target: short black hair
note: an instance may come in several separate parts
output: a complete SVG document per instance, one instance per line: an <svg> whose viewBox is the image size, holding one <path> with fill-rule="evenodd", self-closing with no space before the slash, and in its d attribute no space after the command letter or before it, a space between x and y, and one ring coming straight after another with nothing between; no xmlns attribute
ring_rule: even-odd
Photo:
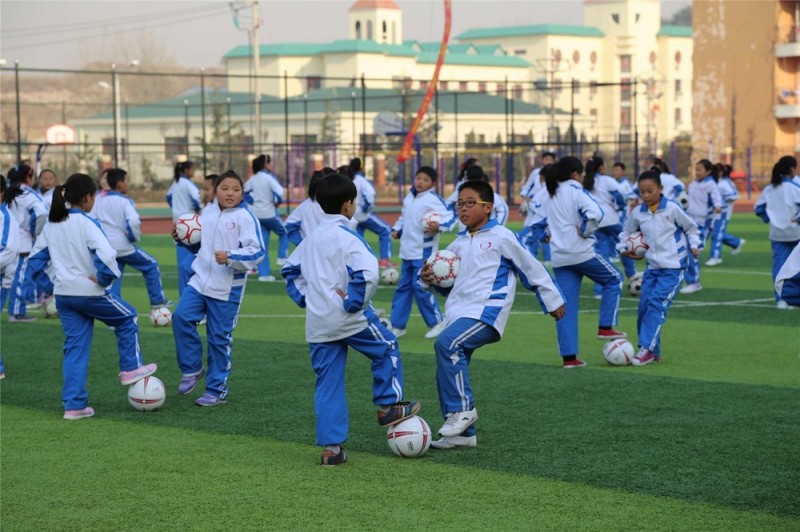
<svg viewBox="0 0 800 532"><path fill-rule="evenodd" d="M435 169L429 166L421 166L417 171L415 175L422 173L430 177L432 181L436 182L438 178L437 173Z"/></svg>
<svg viewBox="0 0 800 532"><path fill-rule="evenodd" d="M544 151L541 156L542 159L546 157L550 157L554 159L555 160L556 159L556 155L555 152L549 151Z"/></svg>
<svg viewBox="0 0 800 532"><path fill-rule="evenodd" d="M618 167L622 169L624 171L626 168L625 164L619 161L618 161L613 164L613 167Z"/></svg>
<svg viewBox="0 0 800 532"><path fill-rule="evenodd" d="M124 182L126 178L127 172L120 168L112 168L107 170L106 175L107 184L111 190L116 190L116 185L120 182Z"/></svg>
<svg viewBox="0 0 800 532"><path fill-rule="evenodd" d="M477 165L472 165L465 170L465 179L469 181L472 180L488 180L488 176L486 176L481 166Z"/></svg>
<svg viewBox="0 0 800 532"><path fill-rule="evenodd" d="M476 191L482 201L493 203L494 201L494 192L492 186L488 183L482 180L466 180L458 189L459 193L464 190L470 189Z"/></svg>
<svg viewBox="0 0 800 532"><path fill-rule="evenodd" d="M219 178L219 175L217 174L209 174L204 177L204 181L210 180L214 182Z"/></svg>
<svg viewBox="0 0 800 532"><path fill-rule="evenodd" d="M315 193L315 199L322 209L327 214L341 214L343 205L349 201L354 201L357 195L357 191L352 179L340 173L333 173L326 176L317 183Z"/></svg>
<svg viewBox="0 0 800 532"><path fill-rule="evenodd" d="M658 187L662 185L661 181L660 174L657 170L649 170L642 173L638 178L637 182L640 183L646 180L651 180L655 182Z"/></svg>
<svg viewBox="0 0 800 532"><path fill-rule="evenodd" d="M239 184L243 187L244 183L242 179L234 170L229 170L224 172L215 179L214 186L215 192L221 182L228 178L232 178L238 180Z"/></svg>

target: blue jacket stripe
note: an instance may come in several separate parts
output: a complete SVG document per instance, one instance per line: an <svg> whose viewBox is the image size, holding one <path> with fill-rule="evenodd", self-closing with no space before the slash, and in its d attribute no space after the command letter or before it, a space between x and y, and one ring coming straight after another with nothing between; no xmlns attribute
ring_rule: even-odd
<svg viewBox="0 0 800 532"><path fill-rule="evenodd" d="M354 271L350 266L346 266L350 277L347 290L347 297L343 302L344 309L350 313L355 313L361 310L365 304L367 284L362 271Z"/></svg>

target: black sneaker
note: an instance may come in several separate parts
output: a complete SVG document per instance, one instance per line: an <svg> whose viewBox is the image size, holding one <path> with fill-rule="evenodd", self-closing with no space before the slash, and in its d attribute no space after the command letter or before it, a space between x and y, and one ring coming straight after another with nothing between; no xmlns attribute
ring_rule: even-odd
<svg viewBox="0 0 800 532"><path fill-rule="evenodd" d="M321 466L335 466L344 464L347 460L347 456L343 448L341 446L339 453L335 453L331 450L323 450L321 457Z"/></svg>
<svg viewBox="0 0 800 532"><path fill-rule="evenodd" d="M420 402L415 400L416 401L404 402L400 402L393 405L387 405L391 408L387 413L380 410L377 412L378 424L383 427L391 426L396 424L415 415L419 411L421 406Z"/></svg>

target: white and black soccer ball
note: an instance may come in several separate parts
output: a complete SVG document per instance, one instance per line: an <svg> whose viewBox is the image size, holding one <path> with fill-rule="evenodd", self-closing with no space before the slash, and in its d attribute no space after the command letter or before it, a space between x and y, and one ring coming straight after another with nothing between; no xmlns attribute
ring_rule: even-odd
<svg viewBox="0 0 800 532"><path fill-rule="evenodd" d="M201 240L201 228L200 215L192 213L181 215L175 223L175 229L178 240L186 245L193 245L199 243Z"/></svg>
<svg viewBox="0 0 800 532"><path fill-rule="evenodd" d="M42 310L46 318L58 318L58 313L55 300L55 296L54 295L47 298L44 302L42 306Z"/></svg>
<svg viewBox="0 0 800 532"><path fill-rule="evenodd" d="M153 326L158 327L165 327L170 325L172 318L172 313L166 306L163 306L152 309L150 313L150 319Z"/></svg>
<svg viewBox="0 0 800 532"><path fill-rule="evenodd" d="M633 296L638 297L641 295L641 291L643 278L643 274L641 272L637 272L637 273L630 277L627 282L627 286L629 294Z"/></svg>
<svg viewBox="0 0 800 532"><path fill-rule="evenodd" d="M624 366L630 364L634 356L634 347L627 339L616 339L606 343L603 348L603 355L608 364L615 366Z"/></svg>
<svg viewBox="0 0 800 532"><path fill-rule="evenodd" d="M431 266L434 276L433 284L445 288L452 287L455 282L457 276L460 268L460 257L455 253L446 249L438 251L428 259L427 263Z"/></svg>
<svg viewBox="0 0 800 532"><path fill-rule="evenodd" d="M427 452L430 447L432 436L430 427L424 419L418 416L413 416L401 422L388 428L387 437L387 441L392 451L398 456L414 458L423 456Z"/></svg>
<svg viewBox="0 0 800 532"><path fill-rule="evenodd" d="M442 219L442 215L438 212L434 211L429 211L422 217L421 221L423 232L427 232L431 230L431 225L434 223L441 223Z"/></svg>
<svg viewBox="0 0 800 532"><path fill-rule="evenodd" d="M128 393L128 399L129 403L134 409L145 412L157 410L164 404L166 395L165 388L161 380L153 376L148 376L140 380L129 386Z"/></svg>
<svg viewBox="0 0 800 532"><path fill-rule="evenodd" d="M399 273L397 269L393 267L388 267L382 269L379 274L380 282L385 285L392 286L397 284L399 280Z"/></svg>
<svg viewBox="0 0 800 532"><path fill-rule="evenodd" d="M685 190L679 193L676 199L676 202L681 206L684 211L688 210L689 199L688 194Z"/></svg>

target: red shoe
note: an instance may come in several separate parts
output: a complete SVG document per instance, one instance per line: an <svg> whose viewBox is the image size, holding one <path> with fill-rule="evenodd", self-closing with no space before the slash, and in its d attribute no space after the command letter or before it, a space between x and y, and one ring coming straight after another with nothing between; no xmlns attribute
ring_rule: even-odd
<svg viewBox="0 0 800 532"><path fill-rule="evenodd" d="M613 329L598 329L597 339L606 341L610 340L627 338L627 334L625 332L617 331Z"/></svg>
<svg viewBox="0 0 800 532"><path fill-rule="evenodd" d="M587 366L586 362L579 359L575 359L568 361L564 361L562 366L564 369L568 369L579 368Z"/></svg>
<svg viewBox="0 0 800 532"><path fill-rule="evenodd" d="M396 264L386 259L383 259L379 261L379 268L383 269L386 268L392 267L396 267Z"/></svg>

